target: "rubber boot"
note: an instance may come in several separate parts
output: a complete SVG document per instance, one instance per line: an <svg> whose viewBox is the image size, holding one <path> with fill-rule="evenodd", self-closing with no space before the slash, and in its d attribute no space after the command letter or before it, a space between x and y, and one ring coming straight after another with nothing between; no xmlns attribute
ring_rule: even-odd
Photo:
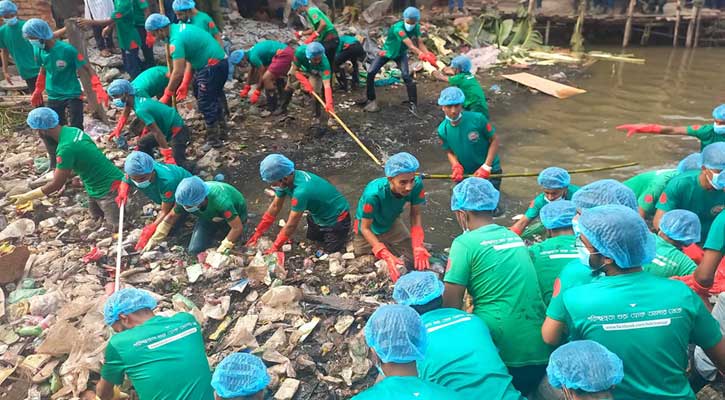
<svg viewBox="0 0 725 400"><path fill-rule="evenodd" d="M267 108L269 112L273 112L277 109L278 105L278 100L277 93L276 89L273 89L269 90L265 90L265 94L267 99Z"/></svg>
<svg viewBox="0 0 725 400"><path fill-rule="evenodd" d="M348 89L346 74L342 69L345 66L340 66L340 70L337 73L337 78L338 86L339 90L346 92Z"/></svg>
<svg viewBox="0 0 725 400"><path fill-rule="evenodd" d="M226 119L223 119L219 121L219 139L222 140L228 140L229 136L229 129L227 124Z"/></svg>
<svg viewBox="0 0 725 400"><path fill-rule="evenodd" d="M285 114L287 113L287 109L292 98L293 92L293 91L289 90L291 91L282 91L279 108L274 111L273 110L273 115L278 115Z"/></svg>
<svg viewBox="0 0 725 400"><path fill-rule="evenodd" d="M215 148L219 148L223 146L222 140L220 138L220 127L218 121L213 124L207 126L206 133L206 142L205 147Z"/></svg>
<svg viewBox="0 0 725 400"><path fill-rule="evenodd" d="M409 111L417 116L417 87L415 81L410 83L406 83L406 89L408 97L408 101Z"/></svg>
<svg viewBox="0 0 725 400"><path fill-rule="evenodd" d="M376 100L371 100L365 105L364 110L366 112L370 112L372 113L380 111L380 109L378 105L377 104Z"/></svg>

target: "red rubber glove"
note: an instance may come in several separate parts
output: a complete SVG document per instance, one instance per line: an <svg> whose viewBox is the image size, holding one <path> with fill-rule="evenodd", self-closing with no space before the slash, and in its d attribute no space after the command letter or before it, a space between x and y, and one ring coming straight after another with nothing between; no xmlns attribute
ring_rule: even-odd
<svg viewBox="0 0 725 400"><path fill-rule="evenodd" d="M101 257L102 258L104 254L99 248L95 247L93 247L87 254L82 257L82 262L87 263L98 261Z"/></svg>
<svg viewBox="0 0 725 400"><path fill-rule="evenodd" d="M395 283L399 279L400 275L397 266L403 264L401 260L393 255L387 248L384 244L380 243L372 249L374 254L376 258L384 260L386 263L391 280Z"/></svg>
<svg viewBox="0 0 725 400"><path fill-rule="evenodd" d="M259 89L255 89L250 96L250 103L252 104L256 104L259 100L260 94L261 96L261 92Z"/></svg>
<svg viewBox="0 0 725 400"><path fill-rule="evenodd" d="M43 98L43 93L46 87L46 74L39 74L36 81L36 85L34 90L31 96L31 105L34 107L38 107L42 105L44 101Z"/></svg>
<svg viewBox="0 0 725 400"><path fill-rule="evenodd" d="M324 91L325 97L325 110L329 113L334 113L334 104L332 94L332 86L327 86L329 87L325 87Z"/></svg>
<svg viewBox="0 0 725 400"><path fill-rule="evenodd" d="M422 271L428 269L430 266L429 261L430 255L424 245L424 232L421 226L416 225L416 226L411 227L410 233L411 235L411 240L414 256L414 265L417 270Z"/></svg>
<svg viewBox="0 0 725 400"><path fill-rule="evenodd" d="M251 85L246 84L240 92L240 97L245 98L247 97L251 89Z"/></svg>
<svg viewBox="0 0 725 400"><path fill-rule="evenodd" d="M657 134L661 133L662 127L661 125L651 124L626 124L615 127L618 130L627 130L627 137L630 137L638 133L646 133Z"/></svg>
<svg viewBox="0 0 725 400"><path fill-rule="evenodd" d="M272 246L264 253L267 254L271 254L279 251L282 247L289 239L283 230L281 231L280 231Z"/></svg>
<svg viewBox="0 0 725 400"><path fill-rule="evenodd" d="M299 40L301 39L303 35L303 31L296 31L295 30L294 35L297 40Z"/></svg>
<svg viewBox="0 0 725 400"><path fill-rule="evenodd" d="M710 309L712 308L709 302L709 292L710 288L701 285L694 279L694 274L683 276L674 276L669 279L679 280L683 282L689 287L702 299L706 306Z"/></svg>
<svg viewBox="0 0 725 400"><path fill-rule="evenodd" d="M172 91L167 88L164 91L162 98L159 99L160 102L164 104L169 104L174 94Z"/></svg>
<svg viewBox="0 0 725 400"><path fill-rule="evenodd" d="M430 52L428 54L428 61L433 67L437 68L437 59L434 53Z"/></svg>
<svg viewBox="0 0 725 400"><path fill-rule="evenodd" d="M109 107L109 96L103 88L100 81L99 76L95 74L91 76L91 85L92 89L96 96L98 102L103 105L107 108Z"/></svg>
<svg viewBox="0 0 725 400"><path fill-rule="evenodd" d="M245 245L248 247L254 245L258 240L273 224L275 220L275 216L267 212L266 211L263 215L261 220L257 226L254 233L250 239L249 239Z"/></svg>
<svg viewBox="0 0 725 400"><path fill-rule="evenodd" d="M144 127L141 132L139 136L142 137L149 133L148 127Z"/></svg>
<svg viewBox="0 0 725 400"><path fill-rule="evenodd" d="M699 265L702 260L704 253L703 249L694 243L688 246L687 246L682 249L683 253L685 254L697 264Z"/></svg>
<svg viewBox="0 0 725 400"><path fill-rule="evenodd" d="M490 177L491 171L491 167L489 167L489 166L485 164L475 171L474 176L477 177L486 179Z"/></svg>
<svg viewBox="0 0 725 400"><path fill-rule="evenodd" d="M127 117L123 115L121 115L116 125L116 126L109 136L109 140L119 137L121 133L123 128L127 121Z"/></svg>
<svg viewBox="0 0 725 400"><path fill-rule="evenodd" d="M128 183L121 181L120 185L118 186L118 190L117 195L115 199L115 201L119 208L123 206L122 205L126 203L128 199L128 195L129 187Z"/></svg>
<svg viewBox="0 0 725 400"><path fill-rule="evenodd" d="M193 77L193 72L190 70L186 70L182 82L177 89L176 94L176 100L179 101L183 100L187 97L188 93L188 89L190 84Z"/></svg>
<svg viewBox="0 0 725 400"><path fill-rule="evenodd" d="M314 90L310 82L305 75L300 72L296 72L295 75L296 78L300 83L304 91L311 94Z"/></svg>
<svg viewBox="0 0 725 400"><path fill-rule="evenodd" d="M155 232L157 227L157 223L151 223L143 228L142 232L136 245L134 249L138 251L142 250L146 245L151 237Z"/></svg>
<svg viewBox="0 0 725 400"><path fill-rule="evenodd" d="M521 228L514 226L513 226L508 229L515 233L519 236L523 233Z"/></svg>
<svg viewBox="0 0 725 400"><path fill-rule="evenodd" d="M319 36L319 32L315 31L304 41L304 44L309 44L316 40Z"/></svg>
<svg viewBox="0 0 725 400"><path fill-rule="evenodd" d="M172 164L176 165L177 164L174 158L172 153L172 149L170 147L168 148L163 148L159 149L160 152L163 157L163 162L166 164Z"/></svg>
<svg viewBox="0 0 725 400"><path fill-rule="evenodd" d="M463 180L464 169L462 165L460 163L456 162L456 163L451 165L452 172L451 173L451 180L457 183Z"/></svg>
<svg viewBox="0 0 725 400"><path fill-rule="evenodd" d="M155 42L155 38L154 37L151 33L147 31L146 33L145 42L146 46L150 48L153 48Z"/></svg>

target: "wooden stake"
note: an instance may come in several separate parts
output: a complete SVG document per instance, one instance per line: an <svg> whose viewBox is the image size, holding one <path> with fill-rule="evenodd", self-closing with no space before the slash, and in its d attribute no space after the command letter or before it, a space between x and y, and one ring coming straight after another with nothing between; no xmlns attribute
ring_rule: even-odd
<svg viewBox="0 0 725 400"><path fill-rule="evenodd" d="M165 51L167 67L169 76L171 76L173 69L173 64L171 60L170 50L170 46L168 42L165 44ZM163 0L158 0L160 13L161 15L165 15L165 8ZM176 96L172 94L172 107L176 108Z"/></svg>
<svg viewBox="0 0 725 400"><path fill-rule="evenodd" d="M686 39L685 43L685 47L689 48L693 46L692 45L694 34L695 21L694 16L689 20L689 21L687 29Z"/></svg>
<svg viewBox="0 0 725 400"><path fill-rule="evenodd" d="M678 47L678 39L680 27L681 17L682 0L677 0L676 6L676 10L675 23L673 37L673 47Z"/></svg>
<svg viewBox="0 0 725 400"><path fill-rule="evenodd" d="M91 77L90 73L85 68L81 68L77 70L80 81L81 81L88 104L94 117L108 124L108 119L105 111L102 105L98 103L95 92L92 90ZM66 30L70 44L74 46L79 53L87 60L86 41L83 35L83 30L78 27L77 20L70 18L72 19L66 19Z"/></svg>
<svg viewBox="0 0 725 400"><path fill-rule="evenodd" d="M695 6L695 35L694 40L693 47L698 47L701 25L701 7L699 6Z"/></svg>
<svg viewBox="0 0 725 400"><path fill-rule="evenodd" d="M622 47L627 47L629 43L631 35L632 27L632 19L633 13L637 0L630 0L627 12L627 16Z"/></svg>
<svg viewBox="0 0 725 400"><path fill-rule="evenodd" d="M528 7L528 15L534 15L535 11L535 4L536 0L529 0Z"/></svg>
<svg viewBox="0 0 725 400"><path fill-rule="evenodd" d="M583 27L587 6L587 0L580 0L579 5L578 16L570 42L572 47L572 51L575 53L583 52L583 37L582 33Z"/></svg>
<svg viewBox="0 0 725 400"><path fill-rule="evenodd" d="M551 25L551 21L547 19L545 31L544 45L547 46L548 46L549 42L550 31Z"/></svg>

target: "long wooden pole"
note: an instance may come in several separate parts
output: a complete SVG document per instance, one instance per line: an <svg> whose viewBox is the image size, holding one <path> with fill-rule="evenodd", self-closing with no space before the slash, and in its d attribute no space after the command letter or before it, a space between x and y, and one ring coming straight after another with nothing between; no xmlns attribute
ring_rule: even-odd
<svg viewBox="0 0 725 400"><path fill-rule="evenodd" d="M534 15L535 9L535 4L536 0L529 0L528 7L528 14L526 14L530 16Z"/></svg>
<svg viewBox="0 0 725 400"><path fill-rule="evenodd" d="M677 0L676 7L675 23L673 37L673 47L678 47L678 39L680 27L681 19L681 15L682 1L684 0Z"/></svg>
<svg viewBox="0 0 725 400"><path fill-rule="evenodd" d="M638 165L638 162L629 162L631 163L620 164L602 167L568 170L568 174L574 174L585 173L609 170L625 168ZM525 177L531 177L538 176L540 172L523 172L519 173L493 174L488 178L502 178ZM450 179L452 175L442 174L426 174L422 173L418 174L425 179ZM463 177L470 177L474 175L467 175Z"/></svg>
<svg viewBox="0 0 725 400"><path fill-rule="evenodd" d="M85 95L93 115L97 118L105 123L108 123L108 119L105 111L102 105L98 103L95 92L92 89L91 76L86 69L81 68L77 70L78 75L83 87ZM66 28L69 41L84 58L88 61L86 46L86 42L83 37L83 31L79 28L75 19L66 19Z"/></svg>
<svg viewBox="0 0 725 400"><path fill-rule="evenodd" d="M693 47L698 47L699 40L700 36L701 22L701 6L697 5L695 8L695 33Z"/></svg>
<svg viewBox="0 0 725 400"><path fill-rule="evenodd" d="M632 18L635 6L637 0L630 0L627 12L627 16L624 34L622 47L628 47L631 36L632 26Z"/></svg>
<svg viewBox="0 0 725 400"><path fill-rule="evenodd" d="M170 76L172 75L173 69L173 64L171 60L170 50L170 46L167 40L165 44L165 51L167 67ZM158 0L160 13L161 15L165 15L165 6L163 0ZM176 98L175 93L172 97L172 105L175 109L176 105Z"/></svg>

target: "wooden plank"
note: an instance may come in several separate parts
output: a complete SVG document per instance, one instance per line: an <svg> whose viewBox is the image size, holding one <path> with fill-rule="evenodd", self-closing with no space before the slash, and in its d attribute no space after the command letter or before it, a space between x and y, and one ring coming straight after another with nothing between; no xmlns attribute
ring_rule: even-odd
<svg viewBox="0 0 725 400"><path fill-rule="evenodd" d="M503 75L504 78L511 80L555 97L560 99L564 99L579 94L586 93L586 91L581 89L565 85L534 75L525 72L508 75Z"/></svg>

